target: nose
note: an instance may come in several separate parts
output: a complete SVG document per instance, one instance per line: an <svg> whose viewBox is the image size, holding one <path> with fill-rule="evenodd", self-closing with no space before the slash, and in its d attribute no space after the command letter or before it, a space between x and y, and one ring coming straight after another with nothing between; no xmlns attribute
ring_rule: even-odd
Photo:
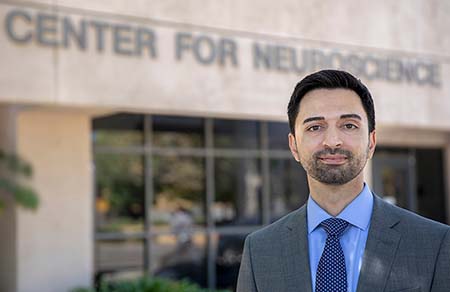
<svg viewBox="0 0 450 292"><path fill-rule="evenodd" d="M327 148L335 149L336 148L340 148L342 145L342 141L337 130L333 128L329 127L325 133L325 136L323 142L323 146Z"/></svg>

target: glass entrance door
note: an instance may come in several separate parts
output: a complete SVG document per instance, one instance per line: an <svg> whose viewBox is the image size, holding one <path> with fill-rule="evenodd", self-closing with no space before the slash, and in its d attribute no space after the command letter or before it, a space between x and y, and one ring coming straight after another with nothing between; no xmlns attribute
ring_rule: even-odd
<svg viewBox="0 0 450 292"><path fill-rule="evenodd" d="M399 206L413 211L417 211L416 180L416 162L414 150L402 149L382 149L377 151L373 159L373 187L376 194L383 197L386 200Z"/></svg>
<svg viewBox="0 0 450 292"><path fill-rule="evenodd" d="M443 159L443 150L438 148L433 149L421 148L381 148L377 149L373 159L373 189L377 195L382 196L384 199L402 207L434 220L446 223L446 213Z"/></svg>

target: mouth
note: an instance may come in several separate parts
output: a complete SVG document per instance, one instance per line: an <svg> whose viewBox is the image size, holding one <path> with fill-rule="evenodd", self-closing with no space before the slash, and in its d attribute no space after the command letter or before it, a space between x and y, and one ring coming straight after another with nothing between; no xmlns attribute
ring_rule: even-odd
<svg viewBox="0 0 450 292"><path fill-rule="evenodd" d="M321 156L317 158L323 163L329 165L341 165L347 162L347 157L342 155L327 155L325 156Z"/></svg>

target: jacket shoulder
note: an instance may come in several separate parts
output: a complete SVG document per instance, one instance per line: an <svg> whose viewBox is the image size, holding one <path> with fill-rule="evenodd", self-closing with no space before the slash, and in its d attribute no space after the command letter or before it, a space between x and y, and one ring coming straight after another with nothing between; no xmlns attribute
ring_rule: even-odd
<svg viewBox="0 0 450 292"><path fill-rule="evenodd" d="M398 223L396 224L399 226L394 226L394 229L398 230L403 228L411 231L415 230L419 232L429 232L434 233L445 234L450 228L450 226L419 215L413 212L383 201L380 197L376 197L376 203L379 209L383 210L383 214L389 214L397 218Z"/></svg>
<svg viewBox="0 0 450 292"><path fill-rule="evenodd" d="M248 238L255 242L262 242L275 240L279 240L282 235L288 231L298 227L298 226L304 224L306 227L306 204L301 207L293 211L282 217L276 221L268 225L249 234Z"/></svg>

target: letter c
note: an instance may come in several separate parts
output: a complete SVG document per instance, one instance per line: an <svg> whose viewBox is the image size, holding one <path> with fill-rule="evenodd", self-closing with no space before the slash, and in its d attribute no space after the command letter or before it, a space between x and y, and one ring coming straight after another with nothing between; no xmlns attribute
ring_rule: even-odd
<svg viewBox="0 0 450 292"><path fill-rule="evenodd" d="M32 37L32 33L29 31L22 35L17 35L13 28L14 21L18 18L22 18L25 22L30 23L32 19L30 15L24 11L18 10L13 10L7 14L6 21L6 25L8 36L13 40L20 43L26 43L30 41Z"/></svg>

